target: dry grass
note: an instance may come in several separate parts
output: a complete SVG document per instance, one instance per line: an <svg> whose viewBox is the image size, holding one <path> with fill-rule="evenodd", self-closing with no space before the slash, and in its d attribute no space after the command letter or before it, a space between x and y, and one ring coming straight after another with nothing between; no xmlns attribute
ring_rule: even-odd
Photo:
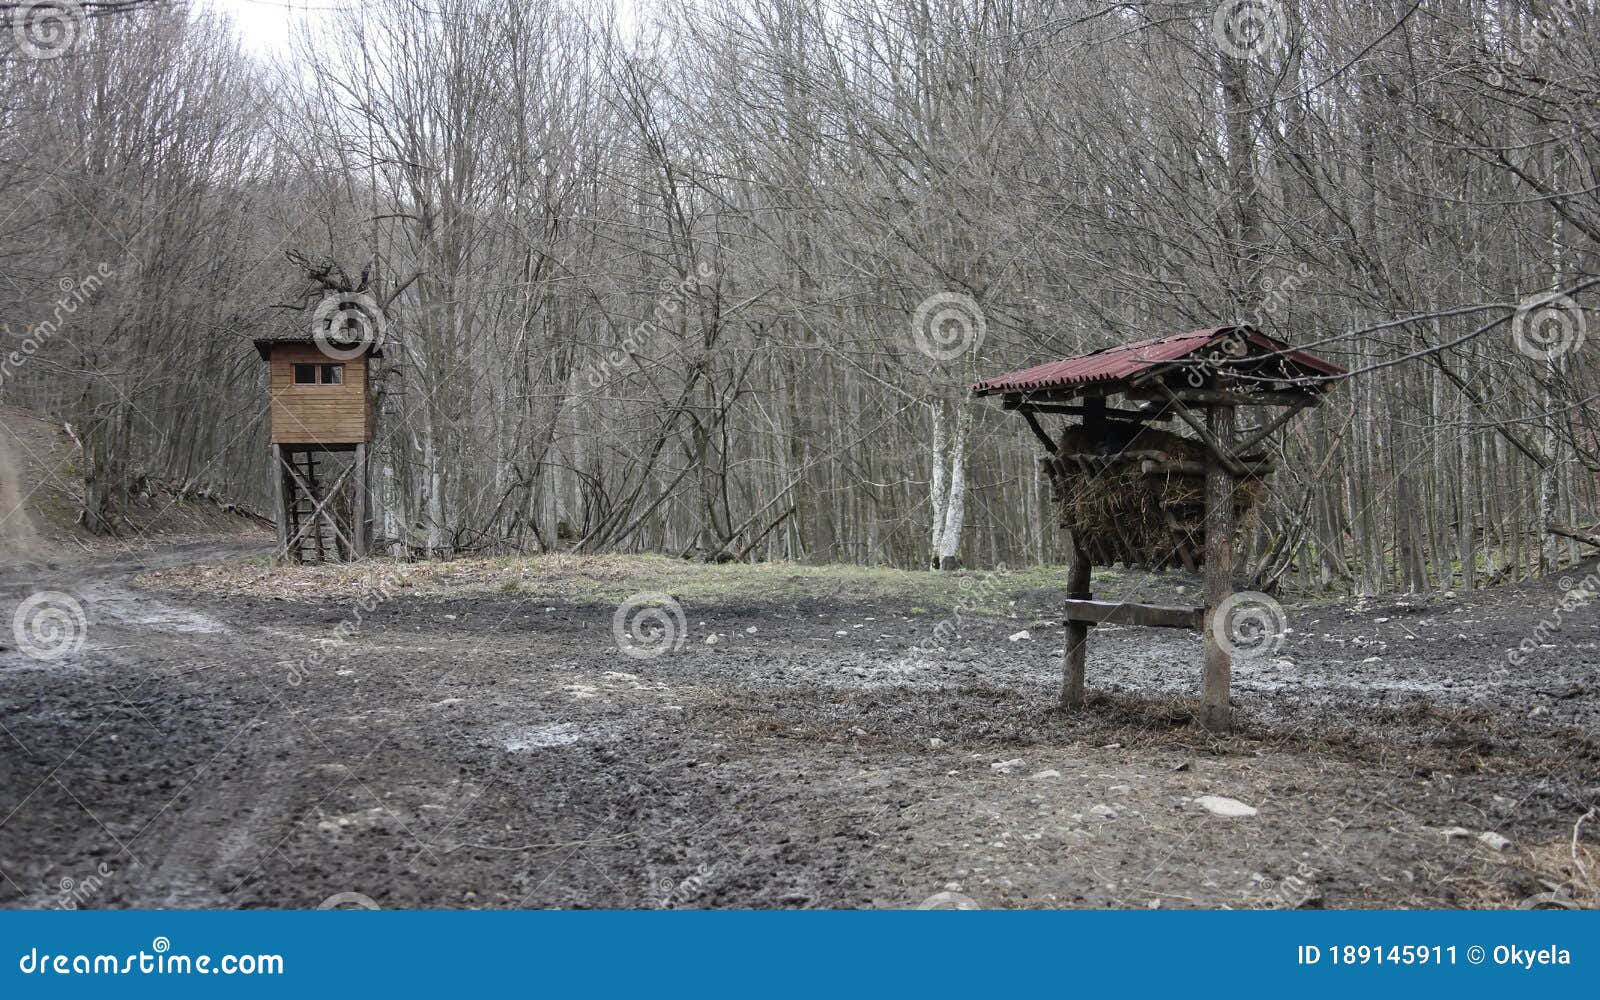
<svg viewBox="0 0 1600 1000"><path fill-rule="evenodd" d="M1592 809L1576 826L1572 837L1527 847L1523 864L1556 898L1542 904L1547 908L1564 906L1569 899L1573 906L1586 909L1600 909L1600 841L1600 834L1595 828L1600 819Z"/></svg>
<svg viewBox="0 0 1600 1000"><path fill-rule="evenodd" d="M892 601L904 604L910 614L959 605L965 613L1005 614L1014 591L1057 588L1065 573L1058 567L1031 567L1015 570L939 572L845 565L807 565L792 563L712 564L653 555L580 555L554 553L531 556L471 558L417 562L373 558L356 564L278 565L264 559L244 559L150 571L137 579L146 588L220 596L312 601L375 590L439 597L521 593L575 602L614 602L640 592L659 591L681 599L766 600Z"/></svg>

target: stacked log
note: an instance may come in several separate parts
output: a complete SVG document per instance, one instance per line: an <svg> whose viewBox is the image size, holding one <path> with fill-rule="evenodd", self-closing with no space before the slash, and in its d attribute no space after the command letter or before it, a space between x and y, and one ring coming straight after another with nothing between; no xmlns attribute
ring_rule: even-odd
<svg viewBox="0 0 1600 1000"><path fill-rule="evenodd" d="M1111 424L1104 436L1092 437L1080 426L1069 427L1063 434L1055 456L1043 460L1050 475L1059 525L1070 530L1095 564L1162 569L1179 566L1195 572L1203 565L1205 534L1205 471L1208 453L1202 442L1153 428ZM1251 474L1239 478L1234 492L1235 524L1242 531L1264 495L1271 464L1259 459L1249 464Z"/></svg>

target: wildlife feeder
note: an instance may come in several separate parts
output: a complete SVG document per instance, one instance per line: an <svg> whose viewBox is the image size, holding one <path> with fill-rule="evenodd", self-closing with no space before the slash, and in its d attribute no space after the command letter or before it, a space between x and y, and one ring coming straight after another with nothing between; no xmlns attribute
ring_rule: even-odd
<svg viewBox="0 0 1600 1000"><path fill-rule="evenodd" d="M288 322L257 337L253 344L269 368L271 451L278 562L348 561L365 557L368 546L367 456L374 428L370 389L372 361L383 354L376 332L382 327L369 298L328 296L309 322Z"/></svg>
<svg viewBox="0 0 1600 1000"><path fill-rule="evenodd" d="M1320 404L1321 396L1347 374L1344 369L1274 339L1247 325L1199 330L1132 343L991 378L971 387L975 396L1001 396L1004 408L1020 413L1043 447L1061 527L1072 530L1073 554L1069 569L1062 707L1069 710L1083 706L1087 638L1093 625L1108 623L1201 630L1204 640L1201 722L1211 729L1226 730L1232 725L1229 698L1232 659L1222 640L1227 624L1214 618L1232 593L1232 549L1236 531L1252 514L1268 488L1274 463L1262 446L1300 411ZM1091 566L1117 562L1154 568L1178 565L1204 573L1204 607L1172 607L1094 600L1090 586ZM1266 414L1256 425L1240 433L1235 412L1245 406ZM1048 416L1079 418L1053 438L1040 422Z"/></svg>

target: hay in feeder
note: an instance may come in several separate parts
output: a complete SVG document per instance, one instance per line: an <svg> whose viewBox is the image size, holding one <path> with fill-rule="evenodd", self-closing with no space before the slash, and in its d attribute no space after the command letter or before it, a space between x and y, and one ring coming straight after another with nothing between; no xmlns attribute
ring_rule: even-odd
<svg viewBox="0 0 1600 1000"><path fill-rule="evenodd" d="M1091 439L1081 427L1070 427L1063 435L1056 456L1049 461L1059 525L1073 531L1075 543L1084 546L1093 561L1105 566L1117 562L1154 568L1181 565L1194 569L1202 565L1205 537L1205 447L1199 441L1152 428L1115 426L1103 438ZM1233 495L1236 531L1246 527L1267 487L1260 477L1237 479Z"/></svg>

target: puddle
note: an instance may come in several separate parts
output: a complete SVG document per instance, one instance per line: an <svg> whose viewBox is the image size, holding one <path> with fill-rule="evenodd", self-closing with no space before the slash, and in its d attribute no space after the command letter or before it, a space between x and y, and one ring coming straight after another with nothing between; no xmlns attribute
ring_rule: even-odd
<svg viewBox="0 0 1600 1000"><path fill-rule="evenodd" d="M502 738L502 743L507 750L514 752L548 749L572 745L600 734L592 728L573 723L555 723L529 729L513 731Z"/></svg>
<svg viewBox="0 0 1600 1000"><path fill-rule="evenodd" d="M113 596L96 597L92 595L86 603L92 618L130 626L182 634L211 634L225 632L225 626L220 622L204 614L167 605L144 598Z"/></svg>

